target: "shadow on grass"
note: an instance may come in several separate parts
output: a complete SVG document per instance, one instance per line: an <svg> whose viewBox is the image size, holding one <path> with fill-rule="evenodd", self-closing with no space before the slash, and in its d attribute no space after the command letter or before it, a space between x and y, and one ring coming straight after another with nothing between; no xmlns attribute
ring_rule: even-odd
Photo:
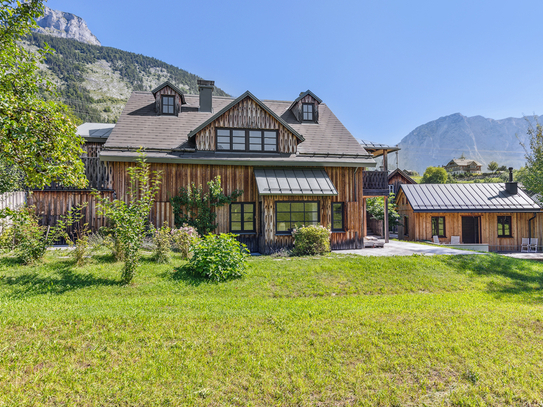
<svg viewBox="0 0 543 407"><path fill-rule="evenodd" d="M443 263L462 272L470 272L478 276L493 276L500 277L491 281L487 285L487 291L499 297L503 296L518 295L524 296L526 300L540 302L543 297L543 263L531 260L523 260L494 254L482 256L448 256L442 258Z"/></svg>
<svg viewBox="0 0 543 407"><path fill-rule="evenodd" d="M7 297L12 298L21 298L31 296L46 294L58 295L70 291L92 286L110 286L121 285L120 281L97 277L90 274L74 272L71 264L60 264L55 268L55 272L50 275L45 276L41 273L35 271L31 271L17 276L0 276L0 287L7 288Z"/></svg>
<svg viewBox="0 0 543 407"><path fill-rule="evenodd" d="M173 272L169 272L163 273L163 277L168 278L175 281L182 281L192 286L198 286L204 283L210 283L211 281L207 279L202 277L194 276L187 263L186 265L179 267L175 268Z"/></svg>

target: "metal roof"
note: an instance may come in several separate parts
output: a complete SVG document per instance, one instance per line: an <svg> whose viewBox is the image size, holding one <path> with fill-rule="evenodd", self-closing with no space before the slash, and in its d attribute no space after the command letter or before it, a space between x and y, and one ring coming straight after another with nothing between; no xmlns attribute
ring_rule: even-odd
<svg viewBox="0 0 543 407"><path fill-rule="evenodd" d="M384 150L388 153L400 150L399 146L390 146L385 144L377 143L365 140L359 139L358 141L363 148L370 153L375 157L378 157L384 154Z"/></svg>
<svg viewBox="0 0 543 407"><path fill-rule="evenodd" d="M105 142L108 138L116 124L106 123L84 123L77 127L77 134L81 136L88 142Z"/></svg>
<svg viewBox="0 0 543 407"><path fill-rule="evenodd" d="M536 212L541 211L541 207L523 191L519 188L517 195L506 192L504 183L475 183L473 184L404 184L400 186L414 212Z"/></svg>
<svg viewBox="0 0 543 407"><path fill-rule="evenodd" d="M265 169L255 169L254 172L258 189L260 195L303 195L334 196L339 194L324 169L295 168L285 169Z"/></svg>

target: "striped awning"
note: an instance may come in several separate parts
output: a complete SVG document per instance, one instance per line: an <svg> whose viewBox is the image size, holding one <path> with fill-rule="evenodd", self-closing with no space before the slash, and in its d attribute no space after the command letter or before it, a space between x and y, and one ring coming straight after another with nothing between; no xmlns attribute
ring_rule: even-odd
<svg viewBox="0 0 543 407"><path fill-rule="evenodd" d="M260 195L302 195L325 196L334 196L339 194L324 169L302 168L272 169L264 169L255 169L254 172L258 189Z"/></svg>

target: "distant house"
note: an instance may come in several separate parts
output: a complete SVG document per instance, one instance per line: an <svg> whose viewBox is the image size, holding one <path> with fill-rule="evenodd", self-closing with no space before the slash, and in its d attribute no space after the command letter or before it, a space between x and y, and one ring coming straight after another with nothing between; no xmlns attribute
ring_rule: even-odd
<svg viewBox="0 0 543 407"><path fill-rule="evenodd" d="M402 184L417 184L417 182L412 179L406 172L398 168L391 172L388 177L389 193L393 193L397 195Z"/></svg>
<svg viewBox="0 0 543 407"><path fill-rule="evenodd" d="M543 234L543 217L540 206L522 190L517 188L516 182L502 183L442 184L427 184L401 185L397 198L398 211L402 225L398 231L399 238L404 240L421 241L432 241L436 235L441 243L451 243L451 236L457 236L462 244L478 244L487 245L490 251L519 251L523 238L538 238L541 245Z"/></svg>
<svg viewBox="0 0 543 407"><path fill-rule="evenodd" d="M466 159L463 154L459 159L453 159L446 165L444 167L447 172L454 174L462 174L466 173L473 174L481 174L482 164L474 160Z"/></svg>

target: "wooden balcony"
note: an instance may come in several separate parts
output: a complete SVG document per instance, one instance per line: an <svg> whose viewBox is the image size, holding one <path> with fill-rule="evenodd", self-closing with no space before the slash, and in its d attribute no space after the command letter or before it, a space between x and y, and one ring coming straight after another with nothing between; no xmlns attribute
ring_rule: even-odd
<svg viewBox="0 0 543 407"><path fill-rule="evenodd" d="M389 196L388 179L388 171L363 171L363 192L364 196Z"/></svg>
<svg viewBox="0 0 543 407"><path fill-rule="evenodd" d="M89 181L87 188L83 189L77 189L73 187L60 185L57 183L53 183L50 185L43 188L43 191L85 191L94 189L100 191L107 191L112 189L112 166L104 162L100 162L100 157L83 157L82 160L85 166L85 170L86 176Z"/></svg>

